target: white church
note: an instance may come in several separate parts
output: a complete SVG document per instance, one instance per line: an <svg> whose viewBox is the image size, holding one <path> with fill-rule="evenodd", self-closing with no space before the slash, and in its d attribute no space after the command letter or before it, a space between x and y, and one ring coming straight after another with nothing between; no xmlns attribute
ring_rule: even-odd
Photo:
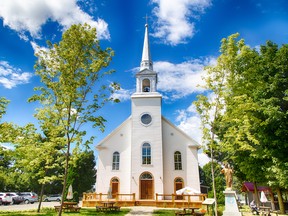
<svg viewBox="0 0 288 216"><path fill-rule="evenodd" d="M157 90L157 74L153 69L153 64L150 53L148 30L148 26L146 23L145 30L144 43L140 70L136 75L136 91L131 97L131 115L119 126L101 141L97 144L96 148L98 152L98 163L96 185L96 193L100 193L107 194L108 190L112 191L113 198L117 194L135 194L137 200L155 200L155 194L175 194L175 191L184 187L189 186L200 192L200 186L197 151L200 147L198 143L165 118L161 114L162 104L162 96Z"/></svg>

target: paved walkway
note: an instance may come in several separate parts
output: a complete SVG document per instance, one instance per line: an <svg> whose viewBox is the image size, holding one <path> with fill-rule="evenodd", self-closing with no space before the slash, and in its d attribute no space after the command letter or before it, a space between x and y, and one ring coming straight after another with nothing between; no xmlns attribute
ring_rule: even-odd
<svg viewBox="0 0 288 216"><path fill-rule="evenodd" d="M156 209L155 207L140 206L136 206L131 208L132 210L127 214L125 215L128 216L135 216L133 215L142 216L151 216L155 208Z"/></svg>

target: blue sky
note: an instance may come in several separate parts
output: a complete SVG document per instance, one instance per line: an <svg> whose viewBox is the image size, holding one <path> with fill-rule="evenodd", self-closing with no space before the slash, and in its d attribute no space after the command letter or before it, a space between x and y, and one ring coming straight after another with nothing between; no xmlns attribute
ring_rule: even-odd
<svg viewBox="0 0 288 216"><path fill-rule="evenodd" d="M7 113L2 120L24 125L30 122L37 124L37 122L33 117L37 104L28 104L26 100L34 94L33 88L39 85L39 78L35 76L33 67L36 60L34 54L36 46L45 47L46 41L59 42L62 32L74 23L88 23L92 26L97 28L100 44L103 48L110 47L116 52L110 67L117 71L107 79L120 83L122 89L117 93L122 102L118 104L109 104L102 109L101 114L107 119L106 130L103 134L98 130L87 128L89 135L96 135L95 144L102 139L123 122L131 113L130 95L135 91L135 73L139 68L143 44L145 18L147 14L150 34L150 47L155 70L159 75L158 91L163 95L163 107L162 112L164 116L196 140L201 143L200 121L192 104L197 94L204 93L198 85L202 83L201 77L205 75L203 67L214 63L219 54L220 40L232 34L238 32L248 45L255 48L270 40L280 45L288 43L288 1L283 0L143 0L19 0L0 0L0 96L4 96L11 101L8 107ZM203 155L199 154L200 161L204 161Z"/></svg>

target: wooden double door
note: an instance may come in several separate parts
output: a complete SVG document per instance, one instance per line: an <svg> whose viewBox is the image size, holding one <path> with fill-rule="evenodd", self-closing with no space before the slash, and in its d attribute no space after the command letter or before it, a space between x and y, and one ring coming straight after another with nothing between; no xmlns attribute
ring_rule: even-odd
<svg viewBox="0 0 288 216"><path fill-rule="evenodd" d="M140 177L140 199L154 199L154 181L153 176L149 173L143 173Z"/></svg>

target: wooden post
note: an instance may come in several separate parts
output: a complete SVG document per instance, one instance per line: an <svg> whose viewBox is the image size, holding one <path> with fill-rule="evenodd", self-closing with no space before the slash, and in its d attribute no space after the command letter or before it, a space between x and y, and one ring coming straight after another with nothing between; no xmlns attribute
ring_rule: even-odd
<svg viewBox="0 0 288 216"><path fill-rule="evenodd" d="M99 194L100 198L99 196L100 201L102 201L102 193Z"/></svg>
<svg viewBox="0 0 288 216"><path fill-rule="evenodd" d="M133 193L133 201L137 200L135 198L135 193Z"/></svg>

